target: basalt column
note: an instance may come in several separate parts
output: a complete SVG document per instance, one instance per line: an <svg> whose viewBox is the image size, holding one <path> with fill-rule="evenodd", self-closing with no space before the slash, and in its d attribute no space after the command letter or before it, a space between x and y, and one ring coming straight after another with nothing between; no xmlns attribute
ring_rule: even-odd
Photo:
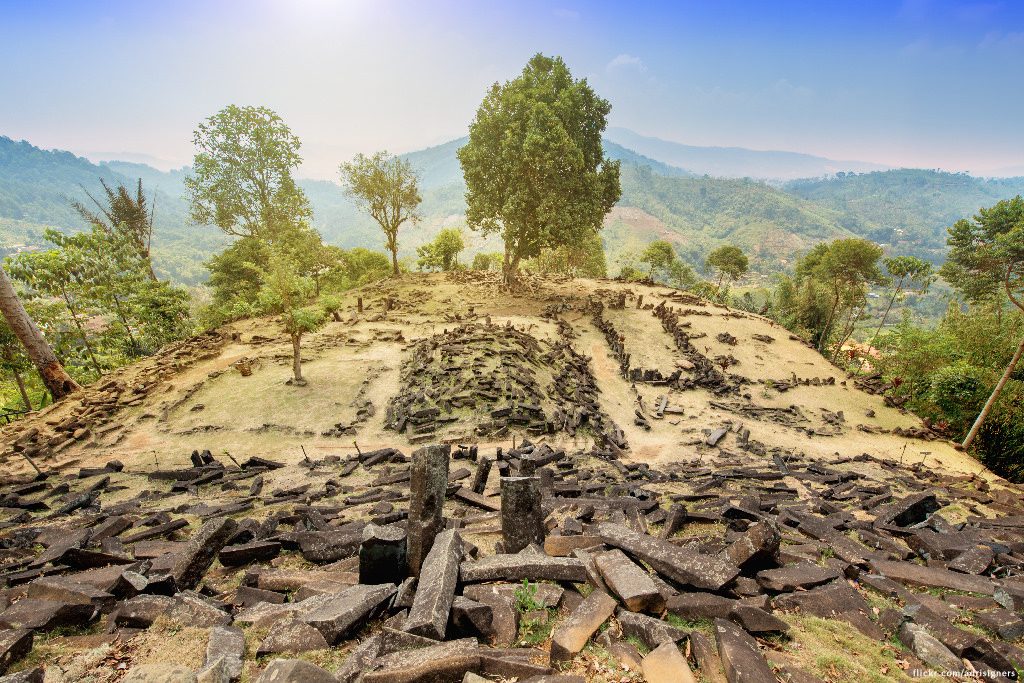
<svg viewBox="0 0 1024 683"><path fill-rule="evenodd" d="M509 553L517 553L531 543L544 544L544 532L539 477L506 477L501 479L501 515L504 552Z"/></svg>
<svg viewBox="0 0 1024 683"><path fill-rule="evenodd" d="M435 537L443 527L442 513L449 472L450 445L429 445L412 453L411 484L411 494L408 521L407 554L409 573L414 576L418 576L422 564L433 543Z"/></svg>

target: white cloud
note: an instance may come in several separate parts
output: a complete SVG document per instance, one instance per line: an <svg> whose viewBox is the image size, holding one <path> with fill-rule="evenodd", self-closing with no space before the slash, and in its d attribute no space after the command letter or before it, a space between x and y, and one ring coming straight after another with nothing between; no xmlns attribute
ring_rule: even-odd
<svg viewBox="0 0 1024 683"><path fill-rule="evenodd" d="M630 70L643 72L646 71L646 66L640 57L625 53L621 53L614 58L607 64L606 68L609 73L614 72Z"/></svg>

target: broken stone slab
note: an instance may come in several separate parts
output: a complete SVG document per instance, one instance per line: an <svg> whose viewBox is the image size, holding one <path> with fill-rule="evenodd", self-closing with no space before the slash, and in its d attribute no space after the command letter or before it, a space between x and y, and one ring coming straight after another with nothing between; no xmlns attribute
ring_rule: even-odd
<svg viewBox="0 0 1024 683"><path fill-rule="evenodd" d="M337 678L326 670L307 661L295 659L277 659L270 662L256 681L256 683L337 683Z"/></svg>
<svg viewBox="0 0 1024 683"><path fill-rule="evenodd" d="M273 624L266 636L261 642L257 650L257 656L261 656L273 654L294 654L309 651L326 649L330 647L323 635L318 629L300 621L285 619L280 619Z"/></svg>
<svg viewBox="0 0 1024 683"><path fill-rule="evenodd" d="M518 634L519 622L519 613L513 606L513 600L511 592L507 593L498 590L495 586L478 584L465 586L462 596L490 607L492 612L491 625L493 644L500 647L509 646L514 642ZM539 584L543 586L548 584Z"/></svg>
<svg viewBox="0 0 1024 683"><path fill-rule="evenodd" d="M666 642L678 642L688 637L686 632L672 626L663 620L645 615L634 613L619 607L616 612L616 617L624 636L637 638L649 649L653 649Z"/></svg>
<svg viewBox="0 0 1024 683"><path fill-rule="evenodd" d="M318 629L329 644L333 645L343 638L348 636L355 628L363 623L388 600L395 594L397 588L393 583L369 586L357 585L331 596L311 610L300 610L297 615L300 620Z"/></svg>
<svg viewBox="0 0 1024 683"><path fill-rule="evenodd" d="M605 583L615 595L619 597L630 611L636 612L647 611L659 613L665 608L665 601L648 572L638 566L620 550L617 549L603 553L599 553L594 556L595 563Z"/></svg>
<svg viewBox="0 0 1024 683"><path fill-rule="evenodd" d="M174 603L166 614L170 622L182 627L190 626L199 628L230 625L232 619L231 615L194 594L180 593L174 597Z"/></svg>
<svg viewBox="0 0 1024 683"><path fill-rule="evenodd" d="M697 664L702 680L706 683L727 683L722 664L715 644L710 638L700 631L694 631L689 634L689 642L692 654Z"/></svg>
<svg viewBox="0 0 1024 683"><path fill-rule="evenodd" d="M719 591L739 575L739 569L724 559L680 548L667 541L641 534L619 524L603 523L595 525L595 531L607 544L618 548L649 565L662 576L679 584L712 591Z"/></svg>
<svg viewBox="0 0 1024 683"><path fill-rule="evenodd" d="M920 626L911 622L906 622L899 628L899 638L909 649L927 665L939 671L948 672L961 671L964 667L963 662L937 639Z"/></svg>
<svg viewBox="0 0 1024 683"><path fill-rule="evenodd" d="M468 672L478 672L481 668L481 654L475 638L467 638L417 649L397 652L377 658L365 672L362 678L362 683L414 683L420 681L458 681Z"/></svg>
<svg viewBox="0 0 1024 683"><path fill-rule="evenodd" d="M949 571L944 569L919 565L908 562L902 562L879 560L872 560L871 565L873 571L905 585L939 588L991 595L995 594L997 586L990 578Z"/></svg>
<svg viewBox="0 0 1024 683"><path fill-rule="evenodd" d="M1024 621L1015 612L1005 609L997 609L976 613L975 620L983 627L997 634L1005 640L1015 641L1024 636Z"/></svg>
<svg viewBox="0 0 1024 683"><path fill-rule="evenodd" d="M339 683L354 683L361 678L362 674L381 653L382 637L381 633L375 633L356 645L349 653L341 667L334 673Z"/></svg>
<svg viewBox="0 0 1024 683"><path fill-rule="evenodd" d="M359 584L401 583L406 577L406 531L400 527L395 525L381 526L370 524L363 529L358 553L359 559Z"/></svg>
<svg viewBox="0 0 1024 683"><path fill-rule="evenodd" d="M595 589L564 621L557 626L552 634L551 647L551 657L553 661L567 661L583 649L590 638L613 613L617 602L606 593Z"/></svg>
<svg viewBox="0 0 1024 683"><path fill-rule="evenodd" d="M315 564L327 564L355 556L362 541L362 528L358 529L342 529L313 532L306 532L299 535L298 540L300 551L304 559Z"/></svg>
<svg viewBox="0 0 1024 683"><path fill-rule="evenodd" d="M480 636L489 638L494 635L493 622L494 611L491 606L462 596L455 596L452 606L450 623L456 634L460 637L471 637Z"/></svg>
<svg viewBox="0 0 1024 683"><path fill-rule="evenodd" d="M174 565L170 572L175 584L179 590L195 587L218 554L238 528L237 522L231 518L222 518L208 521L190 538L178 561Z"/></svg>
<svg viewBox="0 0 1024 683"><path fill-rule="evenodd" d="M603 545L603 541L599 536L581 535L564 536L562 535L547 535L544 540L544 549L545 553L551 556L563 557L572 555L575 550L592 548Z"/></svg>
<svg viewBox="0 0 1024 683"><path fill-rule="evenodd" d="M983 545L977 545L960 554L947 563L947 568L952 571L968 574L977 575L983 574L991 565L994 559L994 553L990 547Z"/></svg>
<svg viewBox="0 0 1024 683"><path fill-rule="evenodd" d="M216 626L211 629L208 639L204 666L198 675L200 679L204 678L204 674L219 667L229 681L237 680L241 677L243 666L243 659L245 648L245 636L242 630L234 627L222 626Z"/></svg>
<svg viewBox="0 0 1024 683"><path fill-rule="evenodd" d="M465 561L460 566L460 578L463 582L470 583L489 581L509 581L518 582L524 580L535 581L544 580L582 583L587 580L585 568L579 560L572 558L550 557L536 550L529 548L515 554L503 554L488 556L476 561Z"/></svg>
<svg viewBox="0 0 1024 683"><path fill-rule="evenodd" d="M764 683L775 679L773 671L760 651L756 640L735 624L725 619L716 619L714 623L719 655L727 680L731 683Z"/></svg>
<svg viewBox="0 0 1024 683"><path fill-rule="evenodd" d="M281 544L274 541L257 541L248 543L223 547L218 554L218 559L223 566L232 567L253 563L272 560L280 553Z"/></svg>
<svg viewBox="0 0 1024 683"><path fill-rule="evenodd" d="M42 631L68 626L80 626L90 622L97 610L92 604L77 604L51 600L23 598L10 606L0 614L0 627L11 629L32 629Z"/></svg>
<svg viewBox="0 0 1024 683"><path fill-rule="evenodd" d="M782 594L773 599L774 609L790 611L794 610L822 618L841 620L851 624L867 637L881 641L885 636L880 627L868 618L870 607L867 602L858 592L841 580L809 590Z"/></svg>
<svg viewBox="0 0 1024 683"><path fill-rule="evenodd" d="M413 576L419 576L420 568L436 536L443 529L443 519L442 512L448 480L449 470L450 444L426 446L415 451L412 455L410 505L409 503L407 554L409 573Z"/></svg>
<svg viewBox="0 0 1024 683"><path fill-rule="evenodd" d="M38 578L27 585L27 597L68 603L92 605L102 613L108 613L114 608L116 599L114 595L98 589L91 585L63 576L53 576Z"/></svg>
<svg viewBox="0 0 1024 683"><path fill-rule="evenodd" d="M776 569L762 570L756 574L757 583L766 590L774 592L790 592L801 589L808 589L834 580L840 577L841 573L837 570L817 565L809 562L805 562Z"/></svg>
<svg viewBox="0 0 1024 683"><path fill-rule="evenodd" d="M452 529L441 532L435 537L434 542L421 567L417 590L403 630L413 634L440 640L444 639L459 576L459 564L463 554L463 541L457 530Z"/></svg>
<svg viewBox="0 0 1024 683"><path fill-rule="evenodd" d="M769 612L753 606L738 604L728 613L728 619L742 626L747 632L755 635L764 634L781 634L789 632L789 626L783 621Z"/></svg>
<svg viewBox="0 0 1024 683"><path fill-rule="evenodd" d="M694 675L687 661L675 643L666 642L651 651L643 659L641 665L644 678L647 683L697 683L697 679Z"/></svg>
<svg viewBox="0 0 1024 683"><path fill-rule="evenodd" d="M772 521L761 521L753 524L735 541L726 549L725 554L731 564L736 566L743 570L749 567L762 567L777 560L781 538L778 526Z"/></svg>
<svg viewBox="0 0 1024 683"><path fill-rule="evenodd" d="M694 593L683 593L670 597L666 603L667 611L683 619L693 621L700 619L726 618L733 607L737 604L736 600L709 593L696 592Z"/></svg>
<svg viewBox="0 0 1024 683"><path fill-rule="evenodd" d="M543 514L541 504L540 480L536 477L501 477L501 516L503 545L506 553L517 553L531 544L543 544L544 540Z"/></svg>
<svg viewBox="0 0 1024 683"><path fill-rule="evenodd" d="M925 521L930 514L938 510L940 506L935 493L926 491L908 496L898 501L889 504L879 509L874 522L874 526L891 526L906 527Z"/></svg>
<svg viewBox="0 0 1024 683"><path fill-rule="evenodd" d="M0 629L0 675L4 674L11 665L19 660L29 653L33 646L33 630L24 628Z"/></svg>

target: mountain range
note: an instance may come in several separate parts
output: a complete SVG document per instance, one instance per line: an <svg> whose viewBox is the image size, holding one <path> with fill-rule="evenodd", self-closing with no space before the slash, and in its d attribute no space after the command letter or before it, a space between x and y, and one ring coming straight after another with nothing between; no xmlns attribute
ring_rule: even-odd
<svg viewBox="0 0 1024 683"><path fill-rule="evenodd" d="M623 129L612 129L604 143L607 156L622 161L622 198L606 219L603 237L611 271L632 259L652 239L667 239L688 260L698 266L708 251L721 243L735 243L753 256L753 269L767 274L789 266L796 256L817 242L843 236L862 236L883 244L892 252L915 254L939 263L944 255L946 226L1004 198L1024 193L1024 177L993 179L921 169L872 170L867 166L786 152L759 152L734 148L697 148L641 136ZM157 203L154 248L158 270L177 281L193 285L205 279L204 260L227 244L227 238L214 228L189 224L183 183L189 169L164 172L142 163L119 161L95 163L66 151L49 151L0 136L0 254L43 245L42 233L46 226L72 231L86 227L69 203L100 191L100 182L132 184L141 178L147 190L155 193ZM422 224L404 229L400 237L402 255L410 256L444 226L464 224L464 184L455 151L466 142L465 137L404 155L420 175ZM358 211L336 182L304 179L299 182L312 203L315 224L327 242L344 247L382 248L382 235L372 220ZM466 231L469 252L500 249L498 240ZM753 179L770 170L772 182Z"/></svg>

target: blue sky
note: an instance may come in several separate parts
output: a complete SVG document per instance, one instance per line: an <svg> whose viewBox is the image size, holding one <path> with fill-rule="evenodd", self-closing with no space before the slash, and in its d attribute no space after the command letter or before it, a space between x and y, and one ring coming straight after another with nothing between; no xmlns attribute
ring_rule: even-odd
<svg viewBox="0 0 1024 683"><path fill-rule="evenodd" d="M338 163L359 151L415 149L462 135L489 83L514 77L533 52L559 54L613 104L610 124L689 144L781 149L889 164L990 173L1012 166L1024 170L1024 1L960 2L934 0L775 2L505 2L266 0L148 2L0 2L0 134L99 158L136 158L167 168L189 163L195 123L228 103L261 104L275 108L304 141L304 175L331 178Z"/></svg>

